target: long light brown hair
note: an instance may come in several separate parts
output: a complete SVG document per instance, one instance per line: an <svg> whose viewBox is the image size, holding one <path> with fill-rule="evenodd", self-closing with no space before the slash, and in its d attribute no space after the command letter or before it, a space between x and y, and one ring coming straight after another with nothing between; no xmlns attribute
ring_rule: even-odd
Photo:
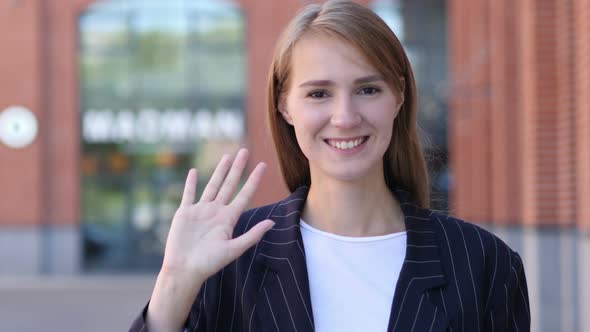
<svg viewBox="0 0 590 332"><path fill-rule="evenodd" d="M299 147L293 127L284 120L279 111L289 87L292 51L294 46L304 35L312 33L327 34L335 38L340 38L359 50L370 64L382 75L390 86L401 95L403 92L403 103L393 124L393 132L390 144L383 157L384 177L387 186L392 190L397 186L407 190L414 201L422 207L429 207L429 183L426 165L418 134L416 119L417 103L415 79L407 56L399 40L383 20L368 8L350 1L335 0L319 4L308 5L294 18L283 32L276 46L268 79L268 119L283 177L290 191L304 185L311 186L309 162ZM391 105L393 113L396 105Z"/></svg>

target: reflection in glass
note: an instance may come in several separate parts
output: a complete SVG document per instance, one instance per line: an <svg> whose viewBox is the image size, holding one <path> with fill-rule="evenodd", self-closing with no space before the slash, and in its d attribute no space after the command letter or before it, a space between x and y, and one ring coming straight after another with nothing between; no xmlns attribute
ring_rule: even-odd
<svg viewBox="0 0 590 332"><path fill-rule="evenodd" d="M83 227L85 254L84 264L87 270L147 270L159 267L169 225L179 202L187 170L191 167L199 168L199 185L205 184L220 154L237 149L245 135L244 101L245 74L244 19L238 7L232 1L178 0L110 0L96 2L79 19L79 61L81 104Z"/></svg>
<svg viewBox="0 0 590 332"><path fill-rule="evenodd" d="M415 1L405 0L376 0L371 3L372 8L385 21L396 34L404 46L412 66L417 84L419 99L418 123L422 130L421 134L430 173L432 194L431 207L437 210L448 211L448 193L452 184L452 180L448 165L447 118L448 111L447 88L448 83L447 72L446 10L444 1L434 0Z"/></svg>

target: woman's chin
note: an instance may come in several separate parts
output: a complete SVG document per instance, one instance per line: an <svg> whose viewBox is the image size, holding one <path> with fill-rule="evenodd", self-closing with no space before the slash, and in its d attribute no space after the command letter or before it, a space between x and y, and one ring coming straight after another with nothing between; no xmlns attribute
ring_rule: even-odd
<svg viewBox="0 0 590 332"><path fill-rule="evenodd" d="M366 167L348 167L344 168L340 167L337 169L326 170L318 174L320 178L316 177L317 182L325 182L329 181L344 182L350 184L356 184L369 183L377 179L383 179L383 173L372 170ZM312 182L314 179L313 172L312 174Z"/></svg>

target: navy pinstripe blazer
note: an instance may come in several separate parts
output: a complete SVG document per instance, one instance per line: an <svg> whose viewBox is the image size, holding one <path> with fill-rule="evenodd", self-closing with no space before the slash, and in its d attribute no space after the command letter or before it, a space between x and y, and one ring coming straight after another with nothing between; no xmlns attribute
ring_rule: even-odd
<svg viewBox="0 0 590 332"><path fill-rule="evenodd" d="M518 331L530 331L530 317L528 295L523 265L520 256L494 235L472 224L416 206L410 201L408 192L397 188L395 195L401 202L407 233L407 246L406 255L392 302L388 331ZM299 226L300 215L308 192L308 187L301 187L284 200L274 204L246 211L239 219L234 236L244 233L259 221L270 218L277 224L267 232L261 241L228 266L206 281L196 299L187 320L185 331L314 331L314 326L304 249ZM135 321L129 331L147 332L143 312Z"/></svg>

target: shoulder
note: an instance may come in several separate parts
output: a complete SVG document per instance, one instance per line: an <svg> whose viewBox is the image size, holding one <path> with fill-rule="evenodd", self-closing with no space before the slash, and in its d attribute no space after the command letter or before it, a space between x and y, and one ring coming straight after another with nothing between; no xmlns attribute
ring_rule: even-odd
<svg viewBox="0 0 590 332"><path fill-rule="evenodd" d="M502 240L491 232L479 226L464 220L434 212L431 212L431 219L438 232L441 255L444 259L448 271L453 270L449 274L453 277L453 272L458 273L454 278L460 278L471 279L479 285L485 299L486 306L494 304L493 298L499 295L506 297L506 292L526 286L523 263L518 253Z"/></svg>
<svg viewBox="0 0 590 332"><path fill-rule="evenodd" d="M517 253L510 248L504 241L494 234L478 225L472 223L455 217L446 215L434 211L430 213L431 219L438 232L442 244L452 251L458 254L459 252L468 253L473 257L478 259L487 264L497 260L502 261L509 261L517 256Z"/></svg>
<svg viewBox="0 0 590 332"><path fill-rule="evenodd" d="M530 317L528 293L524 265L519 254L497 236L481 227L460 219L435 213L431 213L432 220L439 231L441 257L445 256L445 263L449 278L457 280L456 287L464 289L472 283L474 291L478 293L475 297L480 299L480 310L485 313L484 320L492 326L503 326L511 330L518 330L519 325L522 330L528 330L530 323Z"/></svg>

